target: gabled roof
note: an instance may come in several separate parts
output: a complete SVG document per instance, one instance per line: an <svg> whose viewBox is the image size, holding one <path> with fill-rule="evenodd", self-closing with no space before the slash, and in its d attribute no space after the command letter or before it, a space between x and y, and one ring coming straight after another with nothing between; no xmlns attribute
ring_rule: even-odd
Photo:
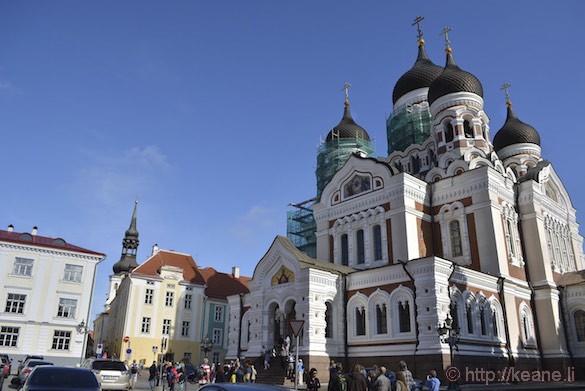
<svg viewBox="0 0 585 391"><path fill-rule="evenodd" d="M309 256L298 249L289 238L277 235L271 247L277 244L279 244L292 254L298 260L300 269L313 268L337 273L348 274L356 271L357 270L347 266L338 264L316 259Z"/></svg>
<svg viewBox="0 0 585 391"><path fill-rule="evenodd" d="M216 271L214 268L208 267L199 270L205 279L207 287L205 292L207 297L225 299L229 296L241 293L249 293L248 283L252 279L249 277L242 277L236 278L231 274L224 273Z"/></svg>
<svg viewBox="0 0 585 391"><path fill-rule="evenodd" d="M160 250L132 271L132 274L136 274L160 278L159 270L163 266L173 266L183 269L184 280L192 283L204 285L205 281L199 270L199 269L191 255L165 250Z"/></svg>
<svg viewBox="0 0 585 391"><path fill-rule="evenodd" d="M148 276L156 278L160 278L159 270L163 266L173 266L183 269L184 273L184 280L195 284L206 285L205 295L209 297L214 298L225 299L230 295L250 292L247 285L251 278L242 276L238 278L233 277L233 275L219 272L210 267L204 268L199 268L191 255L165 250L159 250L156 254L133 270L132 275Z"/></svg>
<svg viewBox="0 0 585 391"><path fill-rule="evenodd" d="M104 256L105 254L97 252L77 246L67 243L63 238L54 238L36 235L32 235L29 233L23 233L0 230L0 241L23 244L23 245L47 247L51 248L83 253L100 256Z"/></svg>

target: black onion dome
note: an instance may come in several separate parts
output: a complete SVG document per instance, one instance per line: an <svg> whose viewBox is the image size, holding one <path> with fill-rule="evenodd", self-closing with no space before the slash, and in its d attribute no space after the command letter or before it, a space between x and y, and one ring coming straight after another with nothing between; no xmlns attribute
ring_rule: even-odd
<svg viewBox="0 0 585 391"><path fill-rule="evenodd" d="M336 138L360 138L369 141L370 139L368 134L365 129L360 126L356 124L351 115L349 107L349 103L346 102L343 117L340 123L329 132L326 138L326 143L334 139L334 133Z"/></svg>
<svg viewBox="0 0 585 391"><path fill-rule="evenodd" d="M535 128L521 121L516 115L510 106L508 106L506 121L500 130L496 134L494 137L493 144L494 148L497 152L506 147L514 144L527 143L535 144L539 146L541 141L539 133L537 132Z"/></svg>
<svg viewBox="0 0 585 391"><path fill-rule="evenodd" d="M433 63L429 58L424 47L424 44L420 44L419 46L417 59L412 68L402 75L396 84L393 91L393 104L395 104L401 97L410 92L420 88L430 87L431 83L442 73L443 68Z"/></svg>
<svg viewBox="0 0 585 391"><path fill-rule="evenodd" d="M430 86L428 96L429 105L431 104L439 98L451 93L462 92L468 92L476 94L483 98L483 88L481 82L474 75L459 68L455 63L451 53L448 53L446 66L440 76L435 79Z"/></svg>

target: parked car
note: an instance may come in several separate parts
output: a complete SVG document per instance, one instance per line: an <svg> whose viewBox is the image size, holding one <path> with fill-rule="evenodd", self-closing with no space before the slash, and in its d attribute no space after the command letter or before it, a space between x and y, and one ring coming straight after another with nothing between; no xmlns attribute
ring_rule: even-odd
<svg viewBox="0 0 585 391"><path fill-rule="evenodd" d="M21 390L27 391L64 390L87 391L100 391L101 389L96 377L89 369L83 368L52 366L37 366L29 375Z"/></svg>
<svg viewBox="0 0 585 391"><path fill-rule="evenodd" d="M128 368L124 362L118 360L108 359L100 359L90 358L84 362L83 367L92 371L95 375L103 390L126 390L130 388L130 373Z"/></svg>
<svg viewBox="0 0 585 391"><path fill-rule="evenodd" d="M211 383L199 388L199 391L283 391L285 390L290 391L290 389L280 386L264 384L254 383Z"/></svg>
<svg viewBox="0 0 585 391"><path fill-rule="evenodd" d="M11 363L10 359L8 359L6 355L0 355L1 365L1 372L4 378L8 377L10 375L11 371Z"/></svg>
<svg viewBox="0 0 585 391"><path fill-rule="evenodd" d="M44 357L41 355L28 355L22 360L17 361L20 363L17 369L17 375L19 374L27 363L28 361L33 360L44 360Z"/></svg>
<svg viewBox="0 0 585 391"><path fill-rule="evenodd" d="M27 360L25 365L18 374L17 380L18 379L17 385L18 384L23 384L26 380L29 375L33 370L35 367L40 366L48 366L48 365L52 366L54 364L51 362L39 360L34 360L30 359L32 360Z"/></svg>

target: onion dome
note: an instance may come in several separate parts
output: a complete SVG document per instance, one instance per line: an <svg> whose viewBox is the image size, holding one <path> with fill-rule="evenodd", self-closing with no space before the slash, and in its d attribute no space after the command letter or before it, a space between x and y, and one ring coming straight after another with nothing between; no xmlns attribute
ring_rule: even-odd
<svg viewBox="0 0 585 391"><path fill-rule="evenodd" d="M517 117L512 108L511 102L508 101L507 116L506 120L504 124L494 137L493 144L495 151L498 152L504 148L511 145L528 143L540 146L540 142L541 142L539 134L535 128L523 122Z"/></svg>
<svg viewBox="0 0 585 391"><path fill-rule="evenodd" d="M430 106L435 101L441 97L452 93L463 92L468 92L473 93L483 98L483 88L478 78L472 74L461 69L456 65L451 52L451 50L448 46L446 65L441 74L434 80L430 86L428 94L428 99Z"/></svg>
<svg viewBox="0 0 585 391"><path fill-rule="evenodd" d="M369 136L365 129L358 125L352 118L349 106L350 106L349 100L344 103L344 114L342 119L340 123L331 130L328 134L326 138L326 142L330 142L332 140L340 138L340 139L345 138L359 138L365 140L370 141Z"/></svg>
<svg viewBox="0 0 585 391"><path fill-rule="evenodd" d="M393 91L393 104L395 104L401 97L410 92L420 88L428 88L431 84L442 72L443 68L435 64L429 59L424 46L424 40L420 38L418 45L418 54L417 59L411 69L402 75L396 84Z"/></svg>

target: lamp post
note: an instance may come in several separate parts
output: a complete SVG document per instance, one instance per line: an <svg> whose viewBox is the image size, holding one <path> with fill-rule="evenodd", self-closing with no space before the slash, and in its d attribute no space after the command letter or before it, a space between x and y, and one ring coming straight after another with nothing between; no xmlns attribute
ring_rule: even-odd
<svg viewBox="0 0 585 391"><path fill-rule="evenodd" d="M83 319L76 327L77 333L79 334L83 333L83 340L81 350L80 360L80 364L82 364L84 359L85 359L86 352L87 346L86 348L87 338L87 328L85 323Z"/></svg>
<svg viewBox="0 0 585 391"><path fill-rule="evenodd" d="M208 354L208 352L212 350L213 346L213 342L206 336L201 342L201 348L204 352L204 357L207 358Z"/></svg>
<svg viewBox="0 0 585 391"><path fill-rule="evenodd" d="M444 322L442 326L439 326L437 330L442 343L446 343L449 345L450 359L450 366L453 366L454 356L454 350L458 350L457 344L459 341L460 331L460 327L453 327L453 319L448 315ZM456 390L457 386L456 382L449 379L448 390Z"/></svg>

